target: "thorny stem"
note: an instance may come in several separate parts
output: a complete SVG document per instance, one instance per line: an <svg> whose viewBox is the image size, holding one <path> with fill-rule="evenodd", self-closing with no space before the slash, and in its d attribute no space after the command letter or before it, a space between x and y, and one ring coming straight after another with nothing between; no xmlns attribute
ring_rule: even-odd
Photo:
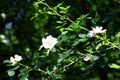
<svg viewBox="0 0 120 80"><path fill-rule="evenodd" d="M69 67L75 64L84 58L86 56L83 56L78 59L70 63L59 69L54 72L55 73L57 73L61 71L62 69L62 71L66 71L68 67Z"/></svg>
<svg viewBox="0 0 120 80"><path fill-rule="evenodd" d="M72 23L74 23L74 21L72 21L68 16L67 18L61 15L56 11L55 11L57 16L61 17L71 22Z"/></svg>
<svg viewBox="0 0 120 80"><path fill-rule="evenodd" d="M66 69L70 66L71 66L75 64L84 58L84 56L81 57L73 62L69 63L69 64L64 66L63 70L66 71Z"/></svg>
<svg viewBox="0 0 120 80"><path fill-rule="evenodd" d="M29 72L33 70L41 72L45 74L48 74L52 80L54 80L53 76L51 76L48 72L44 71L39 68L38 69L30 67L30 66L22 64L23 63L19 63L20 66L21 64L21 66L29 68Z"/></svg>
<svg viewBox="0 0 120 80"><path fill-rule="evenodd" d="M33 68L29 66L25 65L21 63L20 64L21 66L29 68L31 72L33 70L42 72L42 73L46 74L46 72L40 69L41 68L37 69Z"/></svg>

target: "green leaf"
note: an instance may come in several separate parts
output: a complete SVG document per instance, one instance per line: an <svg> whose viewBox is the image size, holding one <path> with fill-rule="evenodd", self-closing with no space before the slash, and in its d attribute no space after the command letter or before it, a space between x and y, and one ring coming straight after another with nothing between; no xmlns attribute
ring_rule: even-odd
<svg viewBox="0 0 120 80"><path fill-rule="evenodd" d="M66 31L62 32L62 35L66 35L68 32L69 31Z"/></svg>
<svg viewBox="0 0 120 80"><path fill-rule="evenodd" d="M60 28L60 31L63 32L64 30L64 28Z"/></svg>
<svg viewBox="0 0 120 80"><path fill-rule="evenodd" d="M82 15L76 20L80 21L86 18L89 14L85 14L87 15Z"/></svg>
<svg viewBox="0 0 120 80"><path fill-rule="evenodd" d="M63 5L63 1L62 3L60 3L55 7L59 7Z"/></svg>
<svg viewBox="0 0 120 80"><path fill-rule="evenodd" d="M88 35L86 34L79 34L78 36L83 39L87 39Z"/></svg>
<svg viewBox="0 0 120 80"><path fill-rule="evenodd" d="M10 63L10 60L4 60L3 63Z"/></svg>
<svg viewBox="0 0 120 80"><path fill-rule="evenodd" d="M95 49L98 50L102 45L100 42L96 47Z"/></svg>
<svg viewBox="0 0 120 80"><path fill-rule="evenodd" d="M29 70L27 66L26 68L24 68L20 69L20 71L19 75L18 75L20 80L26 80L27 79L29 75Z"/></svg>
<svg viewBox="0 0 120 80"><path fill-rule="evenodd" d="M22 80L27 80L28 75L24 76L23 76L19 79Z"/></svg>
<svg viewBox="0 0 120 80"><path fill-rule="evenodd" d="M59 57L57 61L59 63L64 59L67 57L71 54L72 54L72 51L70 50L67 51L61 54L59 54Z"/></svg>
<svg viewBox="0 0 120 80"><path fill-rule="evenodd" d="M15 70L19 69L20 66L17 66L11 69L9 70Z"/></svg>
<svg viewBox="0 0 120 80"><path fill-rule="evenodd" d="M64 10L66 10L66 8L61 6L60 5L59 9Z"/></svg>
<svg viewBox="0 0 120 80"><path fill-rule="evenodd" d="M60 18L61 20L65 20L65 17L61 16Z"/></svg>
<svg viewBox="0 0 120 80"><path fill-rule="evenodd" d="M64 7L61 6L58 8L62 10L59 12L63 13L67 13L70 8L70 6Z"/></svg>
<svg viewBox="0 0 120 80"><path fill-rule="evenodd" d="M98 56L94 55L92 55L91 60L98 60L100 58Z"/></svg>
<svg viewBox="0 0 120 80"><path fill-rule="evenodd" d="M120 69L120 65L118 65L114 63L108 65L110 66L108 67L116 69Z"/></svg>
<svg viewBox="0 0 120 80"><path fill-rule="evenodd" d="M10 77L14 76L15 75L15 71L11 70L8 70L7 72Z"/></svg>
<svg viewBox="0 0 120 80"><path fill-rule="evenodd" d="M55 21L60 24L64 22L61 21Z"/></svg>
<svg viewBox="0 0 120 80"><path fill-rule="evenodd" d="M47 10L47 14L52 15L53 13L54 12L48 11Z"/></svg>
<svg viewBox="0 0 120 80"><path fill-rule="evenodd" d="M68 31L73 31L73 29L69 27L64 29Z"/></svg>
<svg viewBox="0 0 120 80"><path fill-rule="evenodd" d="M60 11L60 13L66 14L66 11Z"/></svg>
<svg viewBox="0 0 120 80"><path fill-rule="evenodd" d="M76 39L76 41L75 39L72 45L72 46L76 46L77 45L81 42L84 42L88 39Z"/></svg>
<svg viewBox="0 0 120 80"><path fill-rule="evenodd" d="M73 24L73 28L76 29L79 27L79 22L76 22Z"/></svg>

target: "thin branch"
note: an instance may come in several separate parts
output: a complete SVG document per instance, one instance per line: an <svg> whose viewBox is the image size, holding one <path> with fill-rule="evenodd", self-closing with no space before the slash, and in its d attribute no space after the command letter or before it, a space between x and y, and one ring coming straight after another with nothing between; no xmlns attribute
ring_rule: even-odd
<svg viewBox="0 0 120 80"><path fill-rule="evenodd" d="M74 23L74 21L72 21L68 16L67 18L58 13L57 11L50 7L47 3L41 2L37 3L39 4L39 3L44 5L48 7L51 11L55 12L56 15L65 19L71 22L72 23Z"/></svg>
<svg viewBox="0 0 120 80"><path fill-rule="evenodd" d="M48 74L52 80L54 80L53 76L51 76L48 72L44 71L39 68L38 69L30 67L30 66L20 63L18 64L21 65L21 66L29 68L29 71L32 71L33 70L41 72L45 74Z"/></svg>
<svg viewBox="0 0 120 80"><path fill-rule="evenodd" d="M73 62L72 62L69 64L64 66L63 70L66 71L67 68L75 64L84 58L84 56L81 57Z"/></svg>

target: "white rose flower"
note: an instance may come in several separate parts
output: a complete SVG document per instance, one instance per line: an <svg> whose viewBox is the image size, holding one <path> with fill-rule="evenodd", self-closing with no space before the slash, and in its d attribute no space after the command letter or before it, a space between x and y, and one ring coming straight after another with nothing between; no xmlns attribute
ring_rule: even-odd
<svg viewBox="0 0 120 80"><path fill-rule="evenodd" d="M95 33L103 33L107 30L106 29L102 30L104 28L102 26L98 27L98 25L95 29L94 27L93 30Z"/></svg>
<svg viewBox="0 0 120 80"><path fill-rule="evenodd" d="M18 55L15 55L15 60L17 61L21 61L22 59L22 57Z"/></svg>
<svg viewBox="0 0 120 80"><path fill-rule="evenodd" d="M13 65L14 64L22 60L22 57L16 54L14 57L10 57L10 61Z"/></svg>
<svg viewBox="0 0 120 80"><path fill-rule="evenodd" d="M96 28L92 28L92 30L90 30L88 34L90 37L94 37L96 34L103 33L107 30L106 29L102 30L104 28L100 26L100 27L97 26Z"/></svg>
<svg viewBox="0 0 120 80"><path fill-rule="evenodd" d="M16 62L14 58L12 57L10 57L10 62L13 64L17 63Z"/></svg>
<svg viewBox="0 0 120 80"><path fill-rule="evenodd" d="M42 39L42 44L39 49L40 51L41 49L41 48L45 47L43 48L51 50L57 43L57 39L53 37L50 35L48 36L47 37Z"/></svg>
<svg viewBox="0 0 120 80"><path fill-rule="evenodd" d="M97 34L93 31L89 31L88 35L91 37L93 37Z"/></svg>

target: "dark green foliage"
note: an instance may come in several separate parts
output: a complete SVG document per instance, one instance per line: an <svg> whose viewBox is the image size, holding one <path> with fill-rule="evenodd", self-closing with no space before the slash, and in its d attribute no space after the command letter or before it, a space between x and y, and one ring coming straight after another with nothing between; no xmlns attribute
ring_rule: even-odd
<svg viewBox="0 0 120 80"><path fill-rule="evenodd" d="M27 77L30 80L119 80L120 74L120 35L120 30L119 26L120 22L120 0L11 0L5 1L7 0L2 0L0 3L0 61L0 80L26 80ZM55 47L51 49L49 54L47 49L42 48L41 50L38 50L42 42L42 38L47 36L51 35L57 38L58 42ZM98 34L94 37L90 37L87 33L97 26L104 26L102 27L108 31L102 34ZM18 54L23 57L23 60L14 65L11 64L9 60L11 56L15 56L13 55ZM84 60L87 54L93 55L87 57L88 61Z"/></svg>

